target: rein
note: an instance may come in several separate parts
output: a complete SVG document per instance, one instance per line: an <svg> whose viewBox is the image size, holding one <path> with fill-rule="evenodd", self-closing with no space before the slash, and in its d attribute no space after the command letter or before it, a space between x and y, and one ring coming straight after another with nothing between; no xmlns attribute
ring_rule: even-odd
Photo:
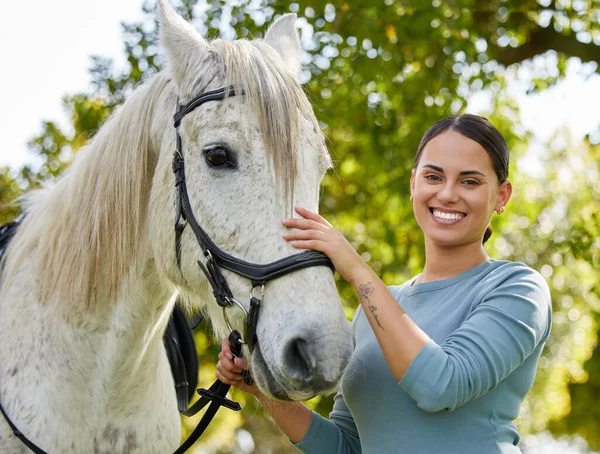
<svg viewBox="0 0 600 454"><path fill-rule="evenodd" d="M326 266L334 270L333 264L325 254L311 250L298 253L267 264L256 264L239 259L220 249L198 223L193 213L187 190L185 172L182 141L179 128L183 119L186 115L207 102L220 101L228 97L238 95L233 86L209 91L199 95L184 105L178 105L174 118L174 126L176 130L176 148L174 152L172 164L177 194L177 202L174 226L175 230L175 248L177 265L181 273L181 238L185 228L189 224L204 255L205 263L198 259L197 263L211 285L216 302L223 310L223 315L230 331L229 339L234 357L242 357L242 345L246 344L251 352L258 341L256 331L261 305L264 299L265 287L267 282L301 269L314 266ZM200 399L187 409L185 399L189 399L187 392L190 379L182 378L181 383L176 379L176 390L179 412L188 417L197 414L200 410L209 405L202 418L191 434L173 454L183 454L194 444L206 429L221 406L236 411L242 410L240 404L225 397L231 386L217 380L207 389L197 389ZM232 294L222 270L223 268L249 280L251 284L249 310ZM165 339L165 347L170 357L180 358L174 370L185 377L184 357L182 361L177 334ZM0 411L17 438L36 454L48 454L30 440L13 424L0 402ZM4 251L7 244L14 234L18 225L18 221L0 227L0 257ZM227 314L227 309L236 307L244 313L243 335L232 327ZM176 306L171 322L178 324L177 330L187 337L187 330L191 331L190 327L182 328L181 320L183 315ZM250 386L253 382L248 371L243 371L244 381ZM239 95L245 94L242 89Z"/></svg>

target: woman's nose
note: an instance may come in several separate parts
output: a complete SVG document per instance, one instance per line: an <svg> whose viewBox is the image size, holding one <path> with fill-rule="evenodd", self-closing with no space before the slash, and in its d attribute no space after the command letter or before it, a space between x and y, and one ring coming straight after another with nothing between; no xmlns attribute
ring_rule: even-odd
<svg viewBox="0 0 600 454"><path fill-rule="evenodd" d="M454 184L450 182L448 182L441 186L437 195L438 199L442 202L447 203L452 203L458 201L458 192Z"/></svg>

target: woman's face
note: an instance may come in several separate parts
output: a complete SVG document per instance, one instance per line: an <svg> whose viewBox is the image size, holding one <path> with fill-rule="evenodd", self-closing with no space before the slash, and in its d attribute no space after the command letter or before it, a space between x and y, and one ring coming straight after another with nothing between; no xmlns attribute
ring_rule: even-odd
<svg viewBox="0 0 600 454"><path fill-rule="evenodd" d="M474 243L481 243L485 231L495 210L503 208L509 200L512 191L511 184L507 181L499 185L492 161L487 151L476 142L454 131L445 131L428 142L423 151L417 168L413 170L411 181L411 191L415 216L427 239L440 246L453 247Z"/></svg>

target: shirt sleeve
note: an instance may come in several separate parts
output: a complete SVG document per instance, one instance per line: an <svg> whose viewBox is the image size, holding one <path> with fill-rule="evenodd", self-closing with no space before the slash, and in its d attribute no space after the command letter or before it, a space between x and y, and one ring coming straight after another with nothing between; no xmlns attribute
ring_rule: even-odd
<svg viewBox="0 0 600 454"><path fill-rule="evenodd" d="M330 419L325 418L313 411L312 418L308 431L302 440L294 445L304 453L313 454L359 454L362 452L358 432L352 415L346 405L341 391L335 396L333 409L330 415Z"/></svg>
<svg viewBox="0 0 600 454"><path fill-rule="evenodd" d="M523 265L515 269L502 283L491 290L463 323L439 345L432 341L426 344L414 359L399 384L416 402L419 407L427 411L453 410L492 389L527 359L541 342L545 342L549 335L551 322L551 299L547 284L540 274Z"/></svg>

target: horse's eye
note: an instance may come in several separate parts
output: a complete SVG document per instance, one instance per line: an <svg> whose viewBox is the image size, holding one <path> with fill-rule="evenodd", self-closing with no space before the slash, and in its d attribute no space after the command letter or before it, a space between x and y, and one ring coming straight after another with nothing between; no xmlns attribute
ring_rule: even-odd
<svg viewBox="0 0 600 454"><path fill-rule="evenodd" d="M234 166L229 157L228 150L222 146L213 146L215 147L205 148L204 151L205 158L209 164L209 165L217 167L229 165L230 166Z"/></svg>

